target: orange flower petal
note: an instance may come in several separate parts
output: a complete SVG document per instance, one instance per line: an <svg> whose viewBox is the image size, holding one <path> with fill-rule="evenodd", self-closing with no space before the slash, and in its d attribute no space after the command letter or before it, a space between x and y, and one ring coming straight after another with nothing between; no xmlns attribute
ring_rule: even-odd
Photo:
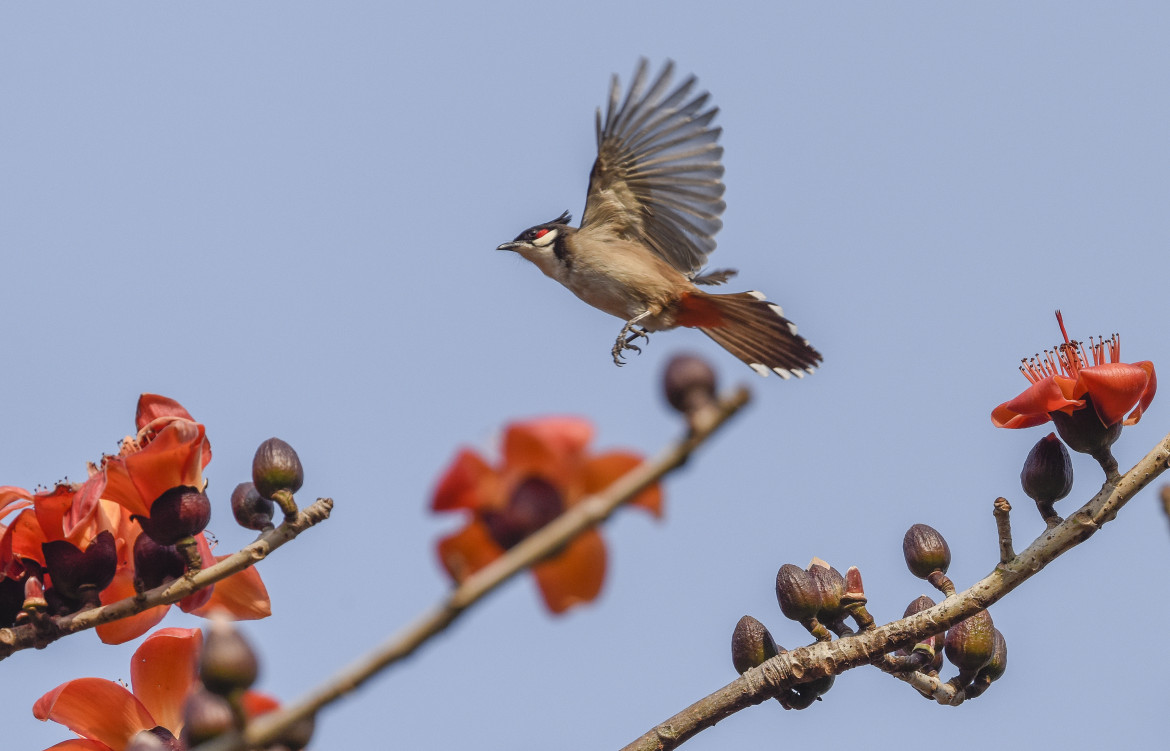
<svg viewBox="0 0 1170 751"><path fill-rule="evenodd" d="M492 538L485 525L478 521L472 521L467 526L455 533L440 540L437 546L440 562L455 582L461 582L502 555L504 551Z"/></svg>
<svg viewBox="0 0 1170 751"><path fill-rule="evenodd" d="M96 631L100 640L107 644L120 644L133 640L150 630L164 618L170 606L164 605L154 607L130 617L116 620L96 626ZM134 574L132 566L120 565L111 584L100 593L100 601L105 605L135 595L136 591L133 584Z"/></svg>
<svg viewBox="0 0 1170 751"><path fill-rule="evenodd" d="M135 652L131 660L131 679L133 692L156 722L178 736L183 724L183 709L186 699L198 682L196 670L203 639L199 629L165 628L150 635Z"/></svg>
<svg viewBox="0 0 1170 751"><path fill-rule="evenodd" d="M140 431L155 420L165 417L173 418L177 417L188 421L196 422L190 413L175 400L156 394L144 393L140 395L137 405L135 422L137 429Z"/></svg>
<svg viewBox="0 0 1170 751"><path fill-rule="evenodd" d="M490 497L497 478L496 472L474 451L464 449L459 452L440 480L434 493L431 507L433 511L445 511L457 509L466 509L475 510L483 506L492 504Z"/></svg>
<svg viewBox="0 0 1170 751"><path fill-rule="evenodd" d="M248 690L244 693L242 699L243 706L246 717L251 719L279 708L280 704L278 700L267 694L260 692Z"/></svg>
<svg viewBox="0 0 1170 751"><path fill-rule="evenodd" d="M179 486L203 487L202 468L205 464L204 457L205 431L203 425L179 420L167 424L146 447L125 456L112 458L106 463L107 485L105 497L121 504L135 514L149 516L149 506L168 489Z"/></svg>
<svg viewBox="0 0 1170 751"><path fill-rule="evenodd" d="M252 620L265 618L271 615L271 605L268 593L259 573L254 567L250 567L216 583L209 599L205 604L187 612L205 617L216 611L225 612L236 620ZM216 562L223 560L226 556L218 556Z"/></svg>
<svg viewBox="0 0 1170 751"><path fill-rule="evenodd" d="M0 555L7 559L27 559L36 561L43 567L45 563L41 547L42 542L49 541L37 520L34 509L26 509L21 511L8 527L2 544L0 544Z"/></svg>
<svg viewBox="0 0 1170 751"><path fill-rule="evenodd" d="M45 751L111 751L110 747L103 743L86 739L71 739L53 745Z"/></svg>
<svg viewBox="0 0 1170 751"><path fill-rule="evenodd" d="M0 521L11 513L15 512L32 505L33 495L22 488L11 486L0 486Z"/></svg>
<svg viewBox="0 0 1170 751"><path fill-rule="evenodd" d="M1077 396L1087 393L1092 399L1093 405L1104 426L1111 426L1121 422L1126 412L1139 403L1149 381L1149 374L1139 366L1119 362L1105 363L1082 369L1077 380Z"/></svg>
<svg viewBox="0 0 1170 751"><path fill-rule="evenodd" d="M600 454L589 459L583 469L583 492L587 495L595 494L606 489L615 481L643 462L641 456L632 452L614 451ZM662 516L662 495L659 485L655 484L634 498L631 503L649 511L657 517Z"/></svg>
<svg viewBox="0 0 1170 751"><path fill-rule="evenodd" d="M533 571L547 607L554 613L561 613L575 605L592 601L600 592L604 579L606 564L606 552L603 540L596 530L591 529L584 532L569 543L564 552L533 567Z"/></svg>
<svg viewBox="0 0 1170 751"><path fill-rule="evenodd" d="M121 751L137 732L154 727L157 723L139 700L119 683L99 678L79 678L61 685L43 696L34 704L33 713L38 719L58 722L81 736L103 743L116 751Z"/></svg>
<svg viewBox="0 0 1170 751"><path fill-rule="evenodd" d="M503 445L503 459L507 472L523 476L534 474L563 482L566 473L574 471L576 462L581 458L593 434L592 426L586 419L571 417L548 417L510 424L505 431Z"/></svg>
<svg viewBox="0 0 1170 751"><path fill-rule="evenodd" d="M1013 399L998 406L992 411L992 422L996 427L1011 428L1024 428L1042 424L1050 419L1047 413L1060 410L1070 414L1076 408L1084 405L1084 400L1070 400L1061 387L1071 385L1071 380L1050 376L1032 384L1029 388Z"/></svg>
<svg viewBox="0 0 1170 751"><path fill-rule="evenodd" d="M1152 362L1148 361L1142 361L1133 364L1143 369L1148 375L1149 379L1144 393L1134 411L1128 416L1124 422L1125 425L1132 425L1137 423L1148 407L1155 395L1157 386L1156 374Z"/></svg>

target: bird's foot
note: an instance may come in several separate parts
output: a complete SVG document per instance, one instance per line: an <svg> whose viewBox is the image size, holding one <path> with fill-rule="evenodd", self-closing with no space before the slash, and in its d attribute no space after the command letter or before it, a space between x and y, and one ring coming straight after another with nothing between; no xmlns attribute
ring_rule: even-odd
<svg viewBox="0 0 1170 751"><path fill-rule="evenodd" d="M631 321L624 326L616 340L612 350L612 354L615 365L620 366L625 365L623 353L626 349L641 354L641 348L633 344L639 337L649 342L648 331L644 328L636 325Z"/></svg>

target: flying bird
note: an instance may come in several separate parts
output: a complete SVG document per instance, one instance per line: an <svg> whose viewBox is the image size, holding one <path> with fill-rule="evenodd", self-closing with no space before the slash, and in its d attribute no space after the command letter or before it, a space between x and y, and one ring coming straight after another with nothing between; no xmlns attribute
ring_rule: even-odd
<svg viewBox="0 0 1170 751"><path fill-rule="evenodd" d="M704 270L708 255L717 247L713 236L722 228L723 201L721 127L710 126L719 109L709 106L706 91L691 95L697 82L693 74L672 90L672 61L650 82L647 60L641 59L624 99L617 76L613 77L604 119L600 107L595 115L598 154L591 171L585 208L580 228L572 227L568 210L553 220L531 227L497 249L515 251L588 304L625 321L611 352L616 365L622 365L625 351L641 352L634 342L650 333L684 326L698 329L763 376L772 371L785 379L810 373L823 359L776 306L757 291L728 294L710 294L696 285L721 285L737 273L734 269Z"/></svg>

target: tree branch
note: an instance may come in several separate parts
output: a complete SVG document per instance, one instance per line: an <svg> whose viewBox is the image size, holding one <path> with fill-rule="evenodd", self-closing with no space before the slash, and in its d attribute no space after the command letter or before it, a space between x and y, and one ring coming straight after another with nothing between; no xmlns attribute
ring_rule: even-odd
<svg viewBox="0 0 1170 751"><path fill-rule="evenodd" d="M381 671L411 654L429 639L442 631L474 604L512 577L546 557L580 534L607 519L621 506L686 462L689 456L748 402L750 394L746 387L742 387L692 416L688 434L653 459L644 462L620 478L604 491L578 503L551 522L513 547L504 555L463 581L436 606L370 653L338 673L306 696L273 712L260 716L241 734L227 734L197 747L197 751L236 751L268 745L293 724L315 715L321 708L353 691Z"/></svg>
<svg viewBox="0 0 1170 751"><path fill-rule="evenodd" d="M190 594L252 566L304 531L328 518L333 505L332 499L322 498L294 515L286 518L281 525L262 534L257 540L212 566L140 594L102 606L49 620L51 632L38 631L33 623L0 630L0 660L22 649L42 646L64 636L137 614L156 606L173 604Z"/></svg>
<svg viewBox="0 0 1170 751"><path fill-rule="evenodd" d="M703 730L742 709L774 697L794 685L880 660L883 655L927 638L992 605L1064 553L1090 537L1134 496L1167 468L1170 458L1169 434L1125 475L1111 477L1094 497L1062 523L1050 527L1022 552L996 566L994 570L976 584L935 606L891 623L834 641L820 642L778 655L662 723L625 747L623 751L671 750ZM938 702L953 703L956 697L928 682L921 682ZM921 681L909 680L915 687Z"/></svg>

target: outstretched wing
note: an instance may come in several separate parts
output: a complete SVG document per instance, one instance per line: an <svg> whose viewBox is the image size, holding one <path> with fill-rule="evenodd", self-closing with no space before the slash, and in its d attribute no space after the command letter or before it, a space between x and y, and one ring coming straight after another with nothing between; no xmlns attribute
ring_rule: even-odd
<svg viewBox="0 0 1170 751"><path fill-rule="evenodd" d="M704 92L690 97L697 80L692 75L671 91L669 87L674 63L668 61L656 78L647 86L647 60L641 59L624 101L615 75L604 120L599 107L596 122L598 153L592 172L581 228L605 225L621 237L644 244L681 272L694 277L716 246L714 236L723 225L719 217L724 209L721 158L723 149L716 143L722 128L709 126L719 109L712 107L705 109L710 95Z"/></svg>

